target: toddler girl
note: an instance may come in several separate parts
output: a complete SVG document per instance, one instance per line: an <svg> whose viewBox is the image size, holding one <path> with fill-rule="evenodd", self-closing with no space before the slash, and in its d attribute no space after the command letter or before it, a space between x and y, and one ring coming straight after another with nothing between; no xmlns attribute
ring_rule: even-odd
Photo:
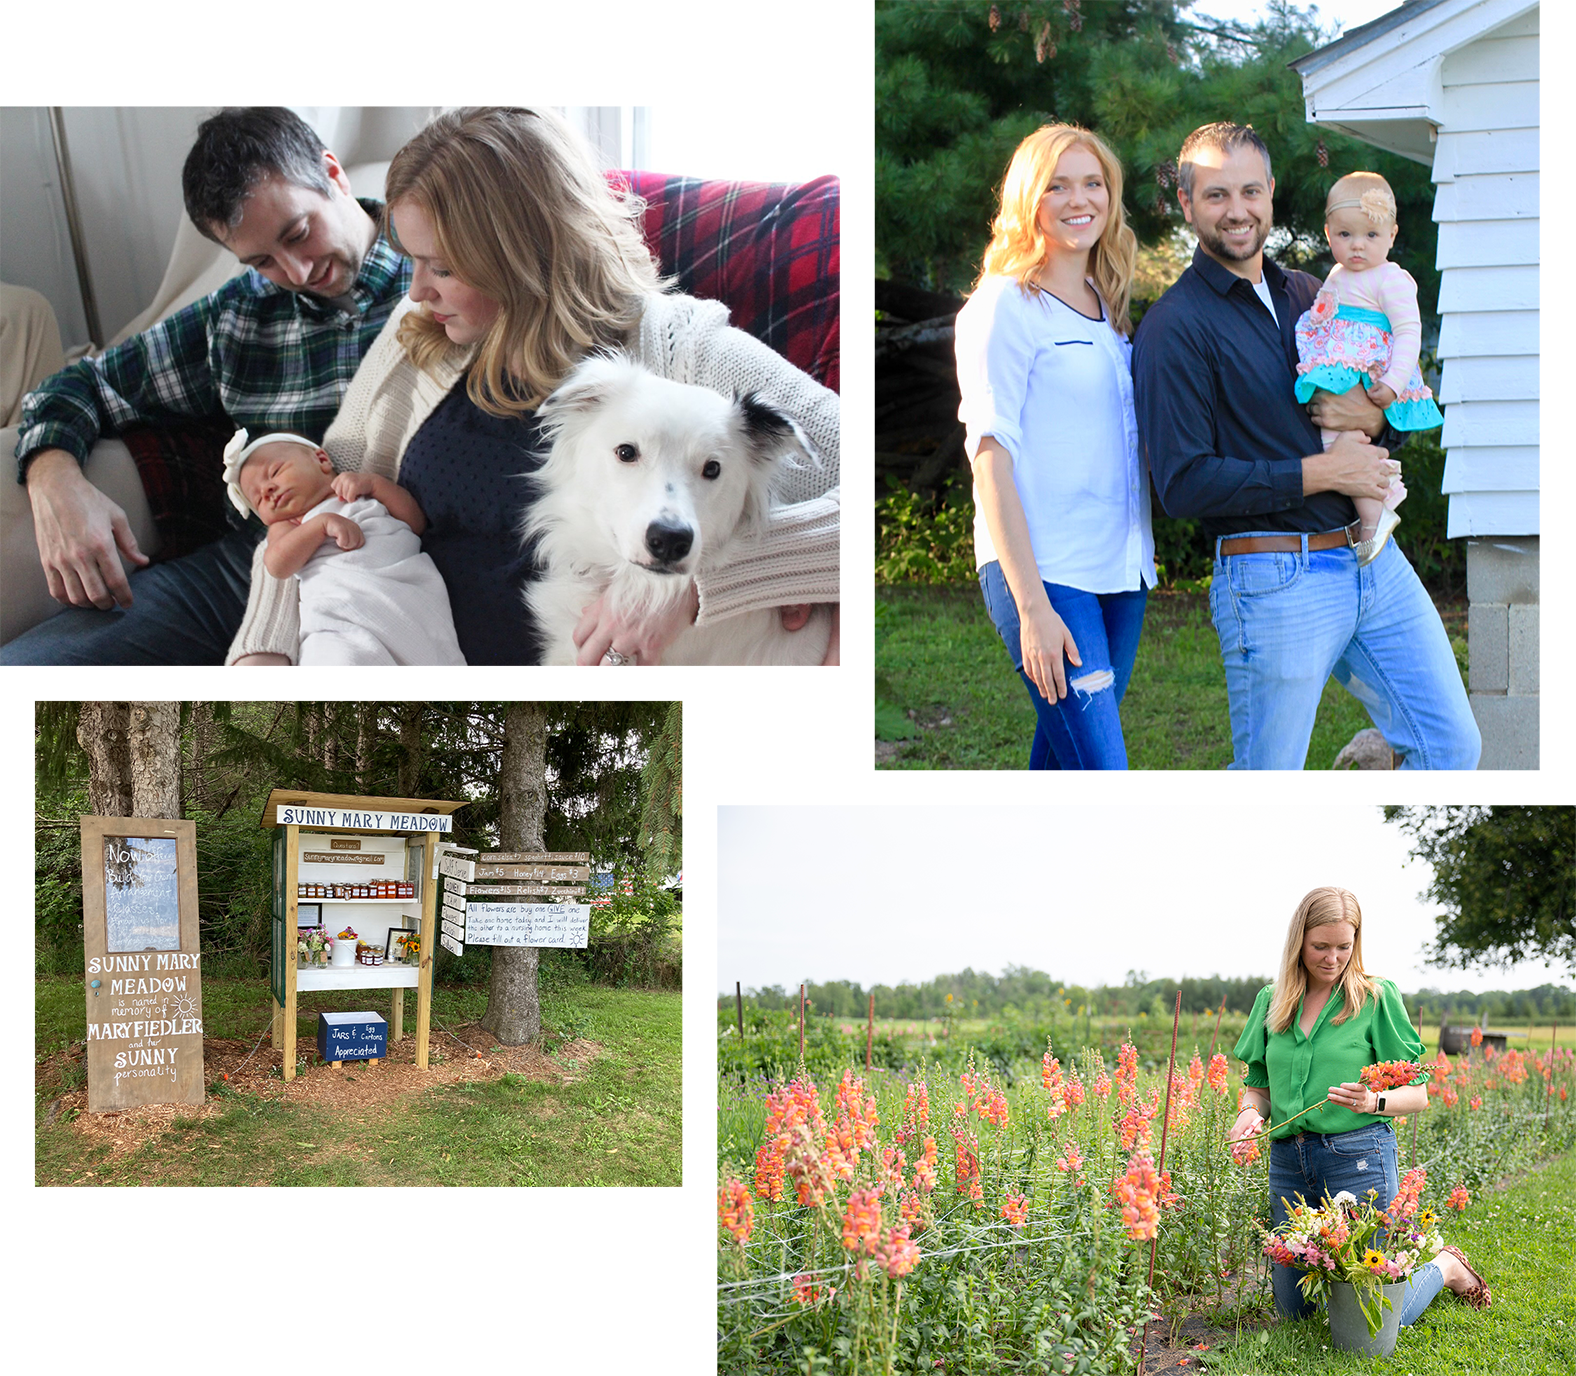
<svg viewBox="0 0 1576 1376"><path fill-rule="evenodd" d="M1356 172L1338 179L1327 197L1325 232L1336 263L1311 307L1296 324L1300 374L1294 388L1299 401L1308 402L1317 389L1344 394L1361 378L1373 403L1384 409L1389 424L1397 430L1428 430L1443 424L1442 416L1418 370L1421 325L1415 281L1404 269L1386 259L1397 235L1396 202L1389 184L1376 173ZM1377 556L1399 520L1394 509L1406 494L1398 476L1385 499L1353 498L1359 520L1358 564L1367 564ZM1322 431L1326 449L1333 443L1338 432Z"/></svg>

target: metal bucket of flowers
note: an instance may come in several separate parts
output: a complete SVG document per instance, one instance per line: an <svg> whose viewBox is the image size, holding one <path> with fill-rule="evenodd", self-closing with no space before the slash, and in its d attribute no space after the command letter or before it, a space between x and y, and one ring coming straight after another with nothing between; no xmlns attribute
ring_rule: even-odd
<svg viewBox="0 0 1576 1376"><path fill-rule="evenodd" d="M1387 1357L1395 1348L1405 1284L1415 1269L1439 1253L1444 1246L1434 1211L1418 1207L1427 1173L1420 1167L1405 1174L1396 1197L1380 1210L1375 1191L1362 1203L1346 1191L1314 1208L1299 1196L1285 1221L1266 1237L1265 1252L1272 1260L1303 1271L1299 1286L1308 1300L1326 1305L1331 1328L1331 1342L1336 1348Z"/></svg>

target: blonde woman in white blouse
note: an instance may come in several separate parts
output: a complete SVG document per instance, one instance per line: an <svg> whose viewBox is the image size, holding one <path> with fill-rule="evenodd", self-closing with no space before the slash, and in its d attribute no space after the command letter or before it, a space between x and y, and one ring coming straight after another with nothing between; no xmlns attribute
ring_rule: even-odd
<svg viewBox="0 0 1576 1376"><path fill-rule="evenodd" d="M986 606L1036 708L1037 724L1029 768L1121 769L1127 764L1119 711L1137 650L1147 592L1155 580L1147 472L1137 442L1131 378L1128 306L1137 242L1123 215L1121 166L1101 138L1071 125L1047 125L1026 138L1012 156L978 285L956 320L956 358L974 483L976 560Z"/></svg>

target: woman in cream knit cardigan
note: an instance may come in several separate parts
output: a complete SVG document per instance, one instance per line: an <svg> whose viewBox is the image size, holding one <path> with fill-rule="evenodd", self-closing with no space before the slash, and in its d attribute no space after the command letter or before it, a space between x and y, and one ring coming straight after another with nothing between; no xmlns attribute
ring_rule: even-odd
<svg viewBox="0 0 1576 1376"><path fill-rule="evenodd" d="M739 611L838 600L838 399L757 340L729 326L723 304L664 293L636 224L640 206L615 199L571 131L552 115L521 110L457 110L440 116L397 154L389 170L387 224L392 241L415 260L410 300L402 303L364 359L323 442L337 470L376 472L411 489L429 519L428 548L446 577L462 646L470 663L529 663L536 654L519 584L530 576L530 558L514 534L527 497L519 475L536 467L535 408L585 352L616 346L659 376L731 394L754 391L796 419L819 457L787 466L778 484L772 521L730 565L703 575L684 614L709 622ZM227 657L230 663L293 663L300 640L296 585L269 577L258 558L245 619ZM650 663L684 625L626 626L601 622L599 603L582 623L582 662L598 662L609 648Z"/></svg>

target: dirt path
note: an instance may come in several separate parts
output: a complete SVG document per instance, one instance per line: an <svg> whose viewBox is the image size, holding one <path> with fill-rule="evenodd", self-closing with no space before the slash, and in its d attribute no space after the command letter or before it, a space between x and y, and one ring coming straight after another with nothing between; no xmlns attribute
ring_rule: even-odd
<svg viewBox="0 0 1576 1376"><path fill-rule="evenodd" d="M530 1080L569 1083L580 1077L584 1066L602 1052L598 1043L573 1041L551 1055L530 1046L502 1047L474 1022L450 1031L432 1028L428 1069L416 1067L414 1038L410 1035L395 1043L388 1058L373 1064L347 1062L337 1068L314 1058L288 1085L281 1077L282 1054L267 1043L204 1038L204 1071L208 1092L202 1105L165 1104L94 1114L88 1113L85 1087L57 1095L48 1105L46 1123L65 1118L72 1132L121 1156L164 1133L175 1119L198 1120L226 1112L225 1095L214 1093L216 1086L261 1097L322 1106L358 1121L436 1086L466 1081L492 1081L509 1074ZM80 1043L37 1064L36 1083L41 1094L79 1075L85 1045Z"/></svg>

